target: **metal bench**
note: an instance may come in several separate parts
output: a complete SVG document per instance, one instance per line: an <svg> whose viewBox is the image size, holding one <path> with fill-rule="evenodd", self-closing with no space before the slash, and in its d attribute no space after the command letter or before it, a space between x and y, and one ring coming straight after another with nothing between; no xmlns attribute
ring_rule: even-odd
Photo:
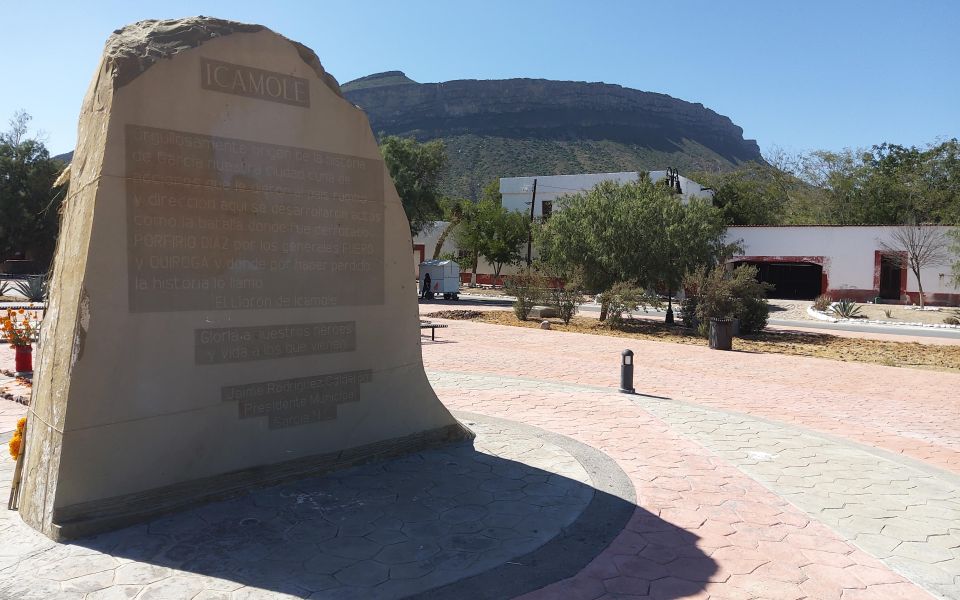
<svg viewBox="0 0 960 600"><path fill-rule="evenodd" d="M439 328L447 328L449 325L441 324L436 324L424 321L420 321L420 329L431 329L431 341L435 341L435 330Z"/></svg>

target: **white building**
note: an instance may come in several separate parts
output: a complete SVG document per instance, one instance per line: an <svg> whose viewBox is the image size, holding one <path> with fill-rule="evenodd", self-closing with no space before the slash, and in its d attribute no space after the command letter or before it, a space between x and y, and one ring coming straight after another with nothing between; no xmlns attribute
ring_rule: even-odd
<svg viewBox="0 0 960 600"><path fill-rule="evenodd" d="M896 246L890 234L897 228L892 226L733 226L728 229L728 241L742 241L745 253L730 260L734 264L753 264L759 268L761 279L777 286L770 297L810 299L822 293L828 293L836 299L845 298L861 301L877 299L894 302L919 303L919 285L912 271L884 249L884 245ZM960 290L953 284L950 264L928 266L920 271L925 303L952 305L960 305ZM922 226L946 232L950 227Z"/></svg>
<svg viewBox="0 0 960 600"><path fill-rule="evenodd" d="M919 286L911 271L884 249L884 244L894 246L891 226L731 226L727 234L729 242L740 241L745 249L743 255L732 257L731 264L752 264L758 267L760 279L776 285L770 297L781 298L810 299L827 292L836 299L845 298L864 301L880 298L888 302L919 303ZM600 182L610 180L622 183L637 180L638 172L500 178L500 187L504 207L529 214L535 180L537 184L534 219L552 214L554 200L562 196L590 190ZM950 264L930 266L920 271L926 304L960 305L960 289L954 286ZM416 237L414 244L414 263L432 257L437 240L448 223L438 222ZM683 198L712 198L712 191L689 179L678 175ZM476 282L483 284L493 283L493 267L481 259ZM457 253L453 237L449 235L442 249L443 253ZM653 171L650 176L654 183L668 176L668 171ZM502 274L515 274L516 268L504 267ZM463 279L468 282L471 274L463 273ZM943 232L950 228L938 227Z"/></svg>
<svg viewBox="0 0 960 600"><path fill-rule="evenodd" d="M551 214L556 199L562 196L588 191L602 181L614 181L621 183L637 181L639 172L628 172L520 177L500 178L500 187L503 206L509 209L529 214L531 201L536 181L536 205L534 209L534 218L542 218L546 207L547 217ZM694 197L705 198L712 201L713 191L683 176L678 176L681 189L681 197L685 202ZM649 171L649 178L655 183L667 177L668 171Z"/></svg>

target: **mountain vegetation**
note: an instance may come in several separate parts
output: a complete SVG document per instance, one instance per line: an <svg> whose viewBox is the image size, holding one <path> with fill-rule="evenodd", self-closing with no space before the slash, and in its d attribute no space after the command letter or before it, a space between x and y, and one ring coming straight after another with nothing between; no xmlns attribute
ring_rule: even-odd
<svg viewBox="0 0 960 600"><path fill-rule="evenodd" d="M447 169L439 185L442 194L478 200L484 186L497 177L595 172L648 171L672 166L682 170L726 171L744 163L763 160L755 140L744 140L742 130L726 117L697 104L658 94L608 84L530 79L490 80L462 80L420 85L398 70L350 81L341 87L345 97L365 110L377 135L411 137L421 141L442 140L447 150Z"/></svg>

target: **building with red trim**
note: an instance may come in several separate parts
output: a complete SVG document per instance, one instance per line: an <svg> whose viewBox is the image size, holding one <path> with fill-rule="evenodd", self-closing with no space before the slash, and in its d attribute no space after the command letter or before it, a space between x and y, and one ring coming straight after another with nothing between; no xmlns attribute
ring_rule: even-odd
<svg viewBox="0 0 960 600"><path fill-rule="evenodd" d="M889 303L919 303L919 284L913 272L907 267L905 252L891 252L887 247L897 247L891 234L898 228L894 226L733 226L728 229L728 241L741 241L745 253L731 258L731 264L751 264L758 267L760 278L777 286L770 297L811 299L823 292L837 299L848 298L858 301L871 301L877 298ZM920 272L925 304L960 305L960 291L954 283L950 264L928 265ZM920 227L946 233L950 227L924 225Z"/></svg>
<svg viewBox="0 0 960 600"><path fill-rule="evenodd" d="M730 260L730 265L751 264L758 268L760 279L776 286L769 296L775 298L812 299L821 294L829 294L835 299L847 298L858 301L880 301L892 303L919 303L920 284L902 259L904 253L891 252L885 248L896 245L891 235L895 226L733 226L728 229L728 242L741 242L744 252ZM504 207L531 214L534 219L548 219L554 207L554 200L566 195L589 190L601 181L610 180L620 182L635 181L640 175L636 172L501 178L500 186ZM954 285L951 264L926 266L920 273L925 304L960 305L960 290ZM671 171L652 171L649 176L655 181L665 178L675 186L685 202L693 198L712 199L712 190ZM446 222L437 222L414 239L414 264L431 257ZM501 284L493 279L494 268L481 259L476 276L476 284ZM448 236L442 250L444 254L458 255L452 236ZM504 267L502 275L516 273L516 268ZM920 226L946 232L950 227ZM463 282L470 282L471 273L462 273Z"/></svg>

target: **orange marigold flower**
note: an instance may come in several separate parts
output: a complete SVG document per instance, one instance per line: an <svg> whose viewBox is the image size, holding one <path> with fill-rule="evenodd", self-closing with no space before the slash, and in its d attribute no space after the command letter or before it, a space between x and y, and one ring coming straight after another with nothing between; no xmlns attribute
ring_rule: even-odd
<svg viewBox="0 0 960 600"><path fill-rule="evenodd" d="M24 314L25 312L26 311L22 308L20 308L18 312L20 313L18 314Z"/></svg>
<svg viewBox="0 0 960 600"><path fill-rule="evenodd" d="M17 421L16 431L22 435L23 431L24 432L27 419L26 417L22 417Z"/></svg>
<svg viewBox="0 0 960 600"><path fill-rule="evenodd" d="M22 437L17 433L10 441L8 445L9 450L11 457L15 460L19 458L22 447Z"/></svg>

